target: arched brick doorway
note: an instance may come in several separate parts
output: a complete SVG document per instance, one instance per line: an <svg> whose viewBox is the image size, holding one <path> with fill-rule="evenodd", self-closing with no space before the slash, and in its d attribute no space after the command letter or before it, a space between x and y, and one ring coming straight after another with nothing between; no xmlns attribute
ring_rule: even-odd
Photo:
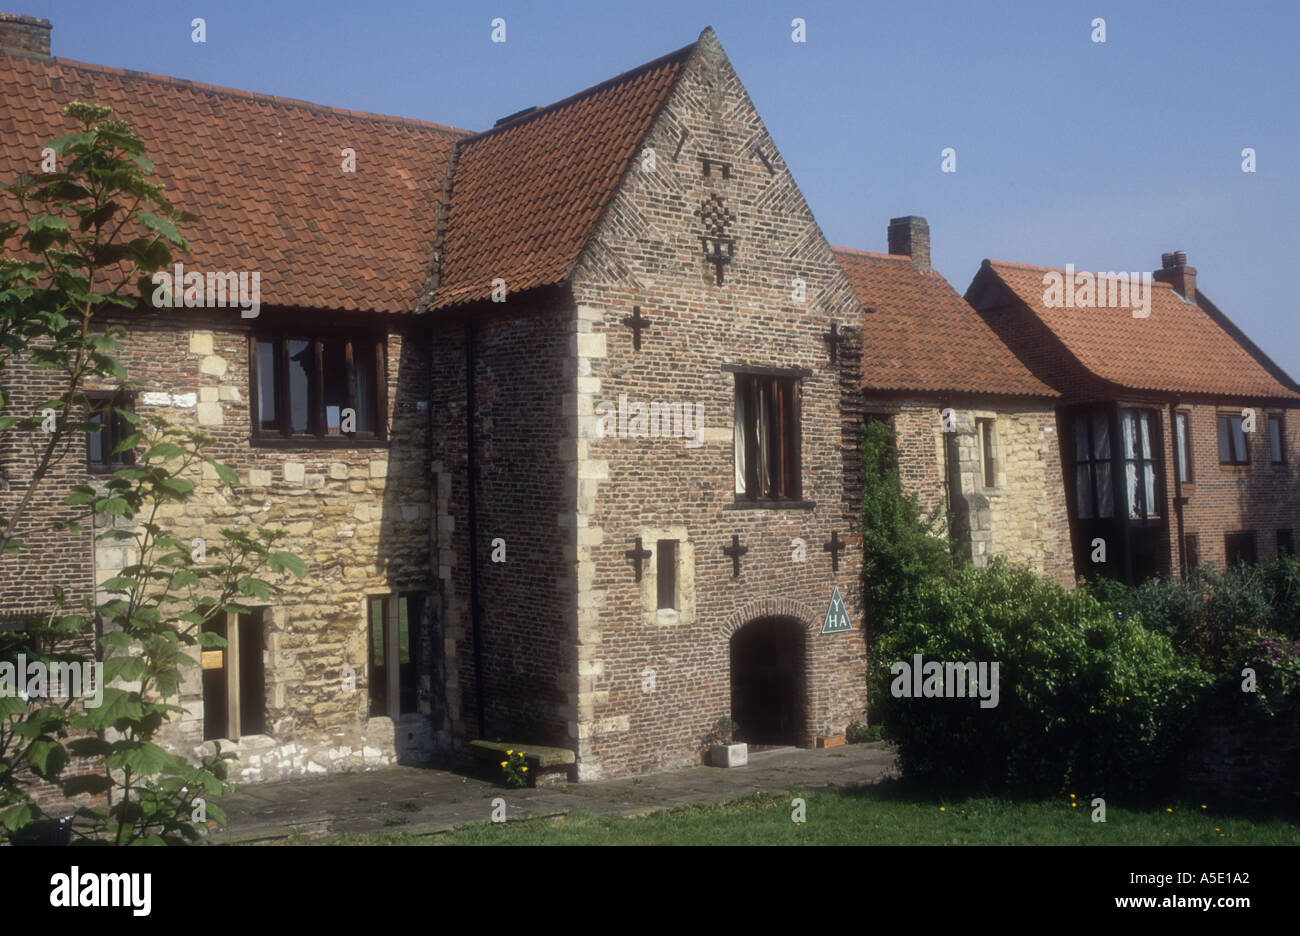
<svg viewBox="0 0 1300 936"><path fill-rule="evenodd" d="M732 717L739 725L737 739L753 745L795 745L801 743L805 735L806 628L800 621L786 617L763 617L751 621L736 631L730 640L731 703Z"/></svg>

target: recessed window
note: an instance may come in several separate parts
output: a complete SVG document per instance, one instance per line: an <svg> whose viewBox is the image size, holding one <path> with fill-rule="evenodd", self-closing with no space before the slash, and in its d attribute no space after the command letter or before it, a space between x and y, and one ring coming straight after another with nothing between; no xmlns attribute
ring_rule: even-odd
<svg viewBox="0 0 1300 936"><path fill-rule="evenodd" d="M1161 494L1156 464L1158 429L1156 412L1144 409L1124 409L1121 415L1125 480L1129 519L1151 519L1160 517Z"/></svg>
<svg viewBox="0 0 1300 936"><path fill-rule="evenodd" d="M1276 551L1278 556L1289 556L1294 555L1292 536L1292 529L1280 529L1276 531Z"/></svg>
<svg viewBox="0 0 1300 936"><path fill-rule="evenodd" d="M796 501L800 500L799 402L800 386L797 378L737 373L736 378L736 401L734 439L735 469L735 492L738 501L767 502Z"/></svg>
<svg viewBox="0 0 1300 936"><path fill-rule="evenodd" d="M369 716L395 716L418 711L414 666L411 645L412 624L418 626L423 605L423 596L418 593L398 596L375 596L368 600L369 657L368 662L368 681L370 697ZM391 692L395 678L396 693Z"/></svg>
<svg viewBox="0 0 1300 936"><path fill-rule="evenodd" d="M1110 416L1105 410L1078 413L1074 420L1075 495L1077 516L1081 519L1109 518L1114 516L1114 499L1112 466Z"/></svg>
<svg viewBox="0 0 1300 936"><path fill-rule="evenodd" d="M1185 534L1184 540L1183 564L1185 573L1189 573L1195 570L1200 564L1198 539L1196 534Z"/></svg>
<svg viewBox="0 0 1300 936"><path fill-rule="evenodd" d="M976 419L983 483L984 488L992 488L996 486L995 462L995 450L994 419Z"/></svg>
<svg viewBox="0 0 1300 936"><path fill-rule="evenodd" d="M205 622L202 630L224 638L227 646L220 648L204 648L201 653L204 740L223 739L238 740L241 736L266 733L264 646L264 629L261 611L251 613L217 615Z"/></svg>
<svg viewBox="0 0 1300 936"><path fill-rule="evenodd" d="M1253 531L1225 533L1225 562L1228 567L1233 567L1242 563L1253 564L1257 562L1255 543L1255 535Z"/></svg>
<svg viewBox="0 0 1300 936"><path fill-rule="evenodd" d="M1232 465L1249 463L1248 452L1242 417L1238 415L1219 415L1217 419L1219 458L1220 464Z"/></svg>
<svg viewBox="0 0 1300 936"><path fill-rule="evenodd" d="M1176 450L1178 479L1180 483L1192 483L1192 468L1190 430L1190 412L1180 411L1175 413Z"/></svg>
<svg viewBox="0 0 1300 936"><path fill-rule="evenodd" d="M288 336L256 337L253 341L253 436L260 440L281 439L382 440L384 428L380 402L384 397L384 341L368 337Z"/></svg>
<svg viewBox="0 0 1300 936"><path fill-rule="evenodd" d="M1284 436L1283 419L1282 414L1269 414L1267 419L1269 438L1271 463L1275 465L1284 464L1285 458L1283 440Z"/></svg>
<svg viewBox="0 0 1300 936"><path fill-rule="evenodd" d="M657 606L658 610L676 609L677 540L664 539L657 542L656 551L657 595Z"/></svg>
<svg viewBox="0 0 1300 936"><path fill-rule="evenodd" d="M97 472L110 472L118 468L132 465L134 461L133 450L115 451L120 443L133 433L133 426L119 411L132 412L130 397L124 394L88 394L88 410L87 421L100 429L87 431L87 464L90 471Z"/></svg>

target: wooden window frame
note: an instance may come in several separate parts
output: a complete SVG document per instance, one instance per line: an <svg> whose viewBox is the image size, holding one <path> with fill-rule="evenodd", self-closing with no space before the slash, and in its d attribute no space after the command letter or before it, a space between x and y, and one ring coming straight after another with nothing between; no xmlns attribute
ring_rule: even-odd
<svg viewBox="0 0 1300 936"><path fill-rule="evenodd" d="M415 636L427 597L424 592L404 592L379 595L367 595L365 599L367 634L368 717L389 717L395 722L403 715L418 713L418 696ZM373 607L376 602L380 603L382 610L381 632L383 637L384 664L375 664L374 637L376 622L373 615ZM405 664L400 661L401 639L401 604L404 600L407 604L407 638L408 660ZM377 684L385 686L381 710L377 710L374 689ZM404 666L407 679L402 680Z"/></svg>
<svg viewBox="0 0 1300 936"><path fill-rule="evenodd" d="M265 656L256 665L262 683L261 702L259 714L261 723L252 730L245 730L246 723L255 723L258 718L246 718L243 679L255 675L251 671L246 674L244 664L247 653L265 653L265 616L263 608L252 608L248 615L231 612L224 613L226 646L202 651L203 657L214 653L221 654L221 668L224 672L226 734L221 737L209 737L207 729L207 707L209 703L205 689L203 693L204 709L204 740L222 740L239 741L242 736L268 734L266 696L266 677ZM250 651L241 635L240 618L250 617L249 631L261 634L260 645ZM206 660L201 657L202 672L218 667L209 667Z"/></svg>
<svg viewBox="0 0 1300 936"><path fill-rule="evenodd" d="M1163 519L1165 498L1162 456L1162 437L1159 410L1141 407L1121 407L1118 424L1120 433L1118 459L1121 468L1120 475L1124 497L1124 514L1130 523L1145 523L1149 521L1158 521ZM1141 516L1132 516L1131 511L1134 505L1129 503L1126 467L1131 463L1137 467L1137 479L1136 492L1141 508ZM1133 416L1133 424L1139 435L1133 440L1134 454L1131 458L1125 455L1124 416L1130 412ZM1151 453L1150 457L1141 455L1141 435L1140 430L1142 413L1148 415L1150 433L1149 442ZM1153 475L1153 495L1159 512L1152 514L1150 505L1146 503L1145 471L1149 467Z"/></svg>
<svg viewBox="0 0 1300 936"><path fill-rule="evenodd" d="M977 442L980 459L980 476L984 490L994 490L997 486L997 468L995 452L996 446L996 419L989 417L977 417L975 421Z"/></svg>
<svg viewBox="0 0 1300 936"><path fill-rule="evenodd" d="M1256 534L1254 530L1225 531L1224 537L1225 559L1225 568L1235 567L1240 561L1234 563L1228 558L1230 537L1247 537L1250 545L1249 551L1250 557L1247 564L1258 565L1258 544Z"/></svg>
<svg viewBox="0 0 1300 936"><path fill-rule="evenodd" d="M1072 459L1071 486L1071 509L1076 519L1091 521L1106 521L1118 519L1122 513L1117 504L1120 496L1117 492L1119 485L1116 475L1116 461L1122 461L1122 448L1117 450L1117 446L1122 444L1119 434L1121 430L1120 422L1113 408L1086 407L1072 411L1069 429L1069 441ZM1086 518L1079 511L1077 469L1080 464L1088 465L1091 510ZM1094 437L1093 416L1099 413L1104 414L1107 422L1108 456L1101 458L1095 455L1096 443ZM1099 487L1097 479L1099 466L1104 466L1111 479L1110 515L1102 516L1099 511ZM1086 449L1084 457L1080 458L1074 424L1082 416L1086 430Z"/></svg>
<svg viewBox="0 0 1300 936"><path fill-rule="evenodd" d="M1183 548L1182 559L1183 571L1185 575L1195 571L1200 564L1199 542L1197 533L1185 533L1183 539Z"/></svg>
<svg viewBox="0 0 1300 936"><path fill-rule="evenodd" d="M130 467L135 464L133 451L113 455L112 451L121 441L135 431L133 427L113 410L118 407L134 413L134 399L132 394L124 391L86 391L88 405L86 418L89 422L98 413L102 427L99 433L86 432L86 467L89 472L97 474L110 474L121 468ZM95 462L91 457L91 435L97 435L101 442L101 459Z"/></svg>
<svg viewBox="0 0 1300 936"><path fill-rule="evenodd" d="M1273 467L1285 467L1287 463L1286 452L1286 429L1284 413L1268 413L1266 417L1266 427L1268 435L1270 462ZM1275 420L1278 426L1278 447L1276 459L1274 455L1272 445L1272 426Z"/></svg>
<svg viewBox="0 0 1300 936"><path fill-rule="evenodd" d="M387 418L388 410L387 335L353 330L286 328L250 334L248 338L251 441L255 446L285 448L350 448L385 447L389 444ZM324 383L324 346L325 342L344 342L344 350L348 408L356 409L355 343L372 344L374 357L372 394L374 398L373 432L355 432L336 435L327 435ZM308 377L308 430L305 434L292 432L290 412L288 344L293 340L307 341L311 345L313 366ZM258 353L258 342L274 345L277 364L275 396L276 428L263 429L261 425L261 392Z"/></svg>
<svg viewBox="0 0 1300 936"><path fill-rule="evenodd" d="M801 374L771 369L735 370L735 399L737 403L744 397L746 417L743 427L746 472L744 493L733 491L734 506L745 508L775 508L808 506L802 498L802 383ZM767 394L772 425L777 427L769 440L772 474L767 491L761 491L759 480L758 404L763 394ZM738 410L733 408L733 420L738 418ZM788 408L782 403L788 400Z"/></svg>
<svg viewBox="0 0 1300 936"><path fill-rule="evenodd" d="M1234 457L1233 448L1233 419L1239 425L1244 421L1240 413L1217 413L1216 418L1216 441L1219 451L1219 464L1225 467L1248 466L1250 462L1249 438L1244 429L1240 430L1242 440L1243 454L1242 459L1238 460ZM1223 435L1226 420L1228 435L1230 461L1223 460Z"/></svg>
<svg viewBox="0 0 1300 936"><path fill-rule="evenodd" d="M1195 476L1193 464L1191 436L1191 410L1175 410L1174 436L1175 446L1175 469L1178 474L1179 484L1195 484ZM1180 457L1186 464L1186 477L1182 477L1180 465ZM1180 430L1180 422L1183 428Z"/></svg>

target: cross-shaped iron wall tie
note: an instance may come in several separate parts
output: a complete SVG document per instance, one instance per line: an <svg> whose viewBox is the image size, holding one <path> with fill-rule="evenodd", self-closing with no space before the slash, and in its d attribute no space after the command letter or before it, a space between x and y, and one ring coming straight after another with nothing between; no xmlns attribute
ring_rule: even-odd
<svg viewBox="0 0 1300 936"><path fill-rule="evenodd" d="M830 331L823 333L823 338L830 344L830 360L833 365L837 362L837 352L839 343L843 341L845 336L839 333L837 322L832 322Z"/></svg>
<svg viewBox="0 0 1300 936"><path fill-rule="evenodd" d="M739 536L733 533L731 547L724 546L722 550L724 554L731 558L733 565L733 578L738 578L740 569L739 568L740 560L741 556L748 552L750 548L740 545Z"/></svg>
<svg viewBox="0 0 1300 936"><path fill-rule="evenodd" d="M643 317L639 306L634 306L633 315L623 317L622 323L631 327L634 332L634 349L638 351L641 349L642 329L647 330L651 327L648 318Z"/></svg>
<svg viewBox="0 0 1300 936"><path fill-rule="evenodd" d="M636 537L636 548L625 552L625 557L634 560L635 564L635 576L638 583L642 581L642 565L643 561L648 560L652 555L651 551L643 548L641 537Z"/></svg>
<svg viewBox="0 0 1300 936"><path fill-rule="evenodd" d="M838 572L839 552L845 549L847 545L846 543L839 541L837 531L832 532L831 540L823 545L823 550L831 553L833 570Z"/></svg>

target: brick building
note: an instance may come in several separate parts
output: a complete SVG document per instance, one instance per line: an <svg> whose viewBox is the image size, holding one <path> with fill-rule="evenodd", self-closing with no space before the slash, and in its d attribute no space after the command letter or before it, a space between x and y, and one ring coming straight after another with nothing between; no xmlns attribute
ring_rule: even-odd
<svg viewBox="0 0 1300 936"><path fill-rule="evenodd" d="M580 780L694 763L715 720L733 714L750 742L811 744L837 736L866 708L855 505L845 484L844 386L858 386L822 336L862 314L855 295L711 30L692 45L555 104L514 115L481 134L50 58L48 23L12 16L0 21L0 120L7 128L0 178L36 169L44 142L71 129L59 109L73 98L111 106L141 134L174 201L203 219L188 229L191 271L259 271L261 311L252 319L231 308L141 308L119 319L128 332L121 359L143 386L129 403L217 436L215 456L238 471L239 487L222 495L208 476L196 501L166 518L180 538L215 537L221 525L282 525L310 571L251 614L220 622L229 646L193 670L166 743L192 754L217 739L236 741L234 778L249 781L379 766L498 735L571 748ZM39 611L52 583L74 584L85 593L133 559L121 549L68 534L30 559L0 561L0 605L11 615ZM99 440L72 445L42 522L71 485L114 466ZM821 633L837 588L851 628ZM35 403L35 389L16 395L14 408Z"/></svg>
<svg viewBox="0 0 1300 936"><path fill-rule="evenodd" d="M890 420L895 433L899 470L906 490L915 493L926 511L939 506L951 512L951 532L975 566L984 566L992 555L1003 555L1011 565L1027 567L1064 584L1074 584L1074 565L1068 540L1065 498L1058 483L1060 456L1054 409L1060 393L1031 374L972 308L930 264L930 230L925 218L910 216L889 221L887 255L836 247L836 253L865 310L862 320L862 404L864 417Z"/></svg>
<svg viewBox="0 0 1300 936"><path fill-rule="evenodd" d="M1197 288L1197 272L1181 252L1165 254L1143 300L1133 276L1051 269L985 260L965 296L1032 373L1061 394L1057 410L1075 565L1085 575L1092 570L1130 582L1211 561L1217 565L1266 559L1289 549L1300 521L1300 495L1295 476L1300 388Z"/></svg>

